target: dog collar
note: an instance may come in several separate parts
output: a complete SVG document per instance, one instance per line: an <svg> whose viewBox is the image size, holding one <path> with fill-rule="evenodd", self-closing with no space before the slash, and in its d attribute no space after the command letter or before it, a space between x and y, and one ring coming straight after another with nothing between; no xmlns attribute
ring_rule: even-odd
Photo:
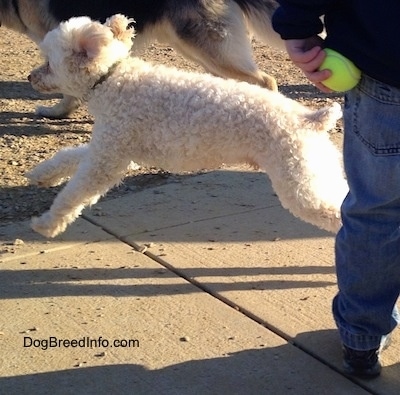
<svg viewBox="0 0 400 395"><path fill-rule="evenodd" d="M91 90L95 90L96 87L100 85L107 80L110 76L115 70L120 63L120 61L116 61L108 70L107 73L101 76L94 84L91 89Z"/></svg>

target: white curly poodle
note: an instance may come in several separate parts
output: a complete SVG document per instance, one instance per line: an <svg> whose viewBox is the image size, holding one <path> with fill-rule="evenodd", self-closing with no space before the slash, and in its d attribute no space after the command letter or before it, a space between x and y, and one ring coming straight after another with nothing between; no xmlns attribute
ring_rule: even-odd
<svg viewBox="0 0 400 395"><path fill-rule="evenodd" d="M121 15L114 15L104 25L84 17L72 18L47 34L40 46L48 63L32 71L29 79L33 87L41 92L50 93L57 92L76 96L88 101L89 109L95 120L91 142L75 148L62 149L52 158L41 163L27 175L31 182L43 186L55 186L71 175L70 180L56 198L48 212L32 220L32 228L48 237L56 236L78 217L85 206L92 204L123 178L130 161L174 171L185 171L216 168L224 164L248 163L267 173L283 206L302 219L332 232L337 231L340 225L340 206L348 188L343 173L339 151L330 140L327 131L333 127L341 114L339 103L316 111L280 94L246 83L152 64L129 55L133 29L127 29L130 20Z"/></svg>

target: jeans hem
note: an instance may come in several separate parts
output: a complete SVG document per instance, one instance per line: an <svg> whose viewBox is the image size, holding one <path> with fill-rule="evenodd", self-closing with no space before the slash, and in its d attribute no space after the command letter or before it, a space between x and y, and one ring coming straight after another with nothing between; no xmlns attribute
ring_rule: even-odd
<svg viewBox="0 0 400 395"><path fill-rule="evenodd" d="M351 333L344 329L339 328L339 333L343 344L349 348L360 351L366 351L380 348L382 343L387 337L387 335L375 336L377 335L356 335Z"/></svg>

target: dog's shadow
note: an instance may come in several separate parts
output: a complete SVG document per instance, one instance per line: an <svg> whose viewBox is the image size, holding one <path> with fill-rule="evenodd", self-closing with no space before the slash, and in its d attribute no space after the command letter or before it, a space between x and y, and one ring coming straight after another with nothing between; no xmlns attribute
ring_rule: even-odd
<svg viewBox="0 0 400 395"><path fill-rule="evenodd" d="M133 256L132 260L119 260L123 267L112 266L107 267L65 268L56 267L47 268L25 267L29 265L21 265L22 270L1 270L0 277L3 286L0 292L0 299L51 298L100 296L120 299L134 297L147 298L158 296L197 295L205 290L214 295L223 295L230 292L242 292L258 290L270 291L275 290L279 291L300 289L317 290L330 287L334 287L337 283L332 279L335 271L334 266L322 266L314 265L311 259L309 264L301 266L296 265L283 267L276 263L268 266L261 261L256 266L248 267L239 263L234 267L213 267L175 268L175 272L160 265L160 269L137 267ZM176 279L178 274L182 279L189 278L195 285L197 279L201 279L201 286L194 286L189 281L181 283L166 281L168 279ZM95 246L93 246L92 255L95 255ZM287 280L281 280L283 275Z"/></svg>

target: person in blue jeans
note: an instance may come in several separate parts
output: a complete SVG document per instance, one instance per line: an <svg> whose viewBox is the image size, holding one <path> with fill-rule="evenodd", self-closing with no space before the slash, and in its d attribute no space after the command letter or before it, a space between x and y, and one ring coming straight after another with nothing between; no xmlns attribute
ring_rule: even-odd
<svg viewBox="0 0 400 395"><path fill-rule="evenodd" d="M396 306L400 290L400 40L400 0L386 0L380 3L375 0L278 0L279 6L273 16L273 27L285 41L287 52L293 62L317 88L324 92L331 92L322 83L331 75L329 70L317 71L325 58L324 47L331 48L353 61L362 72L361 80L357 86L345 94L344 105L344 145L343 150L345 170L349 186L349 192L342 205L342 227L336 237L335 250L336 270L339 290L333 301L333 313L343 345L343 363L345 373L365 378L378 376L381 371L379 355L390 334L400 321ZM320 34L325 26L326 36L323 40Z"/></svg>

